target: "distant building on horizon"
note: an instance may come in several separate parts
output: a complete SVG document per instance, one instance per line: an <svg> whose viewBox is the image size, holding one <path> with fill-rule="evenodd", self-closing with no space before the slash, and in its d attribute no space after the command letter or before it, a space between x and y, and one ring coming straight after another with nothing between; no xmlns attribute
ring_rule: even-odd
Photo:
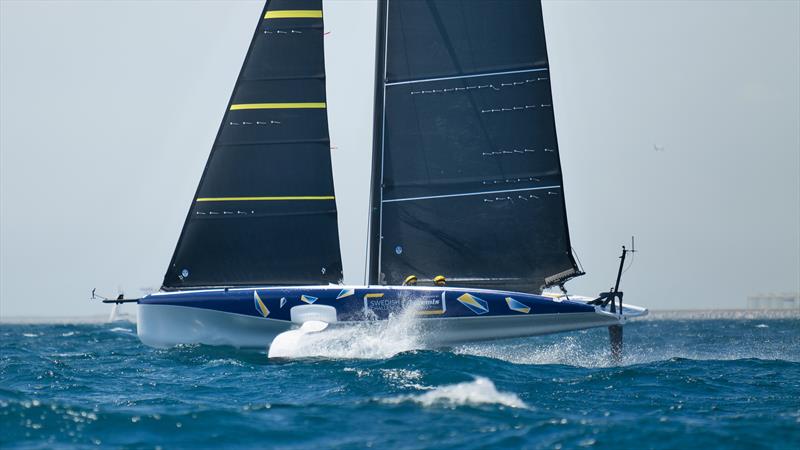
<svg viewBox="0 0 800 450"><path fill-rule="evenodd" d="M770 293L768 294L762 294L752 295L747 297L747 309L758 309L762 310L769 309L776 309L783 310L800 309L800 293Z"/></svg>

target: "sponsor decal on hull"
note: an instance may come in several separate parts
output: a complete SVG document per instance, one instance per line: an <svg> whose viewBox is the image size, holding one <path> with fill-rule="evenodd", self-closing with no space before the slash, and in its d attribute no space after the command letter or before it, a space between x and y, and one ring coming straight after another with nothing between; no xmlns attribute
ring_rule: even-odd
<svg viewBox="0 0 800 450"><path fill-rule="evenodd" d="M487 302L482 299L469 293L465 293L456 299L469 309L476 314L480 315L485 314L489 312L489 307Z"/></svg>
<svg viewBox="0 0 800 450"><path fill-rule="evenodd" d="M318 300L318 297L316 297L308 295L303 294L302 296L301 294L300 300L308 304L312 304Z"/></svg>
<svg viewBox="0 0 800 450"><path fill-rule="evenodd" d="M342 289L336 298L337 300L351 296L355 294L355 290L353 289Z"/></svg>
<svg viewBox="0 0 800 450"><path fill-rule="evenodd" d="M269 309L267 307L258 294L257 291L253 291L254 299L254 304L257 312L264 317L268 317L270 313Z"/></svg>
<svg viewBox="0 0 800 450"><path fill-rule="evenodd" d="M366 314L373 313L381 313L385 314L403 311L408 309L413 308L416 315L442 315L446 313L446 305L445 294L443 291L441 294L423 293L404 294L399 296L395 293L388 293L388 297L383 293L369 293L364 296L364 310Z"/></svg>
<svg viewBox="0 0 800 450"><path fill-rule="evenodd" d="M506 297L505 300L510 310L526 314L530 312L531 308L525 304L521 302L510 297Z"/></svg>

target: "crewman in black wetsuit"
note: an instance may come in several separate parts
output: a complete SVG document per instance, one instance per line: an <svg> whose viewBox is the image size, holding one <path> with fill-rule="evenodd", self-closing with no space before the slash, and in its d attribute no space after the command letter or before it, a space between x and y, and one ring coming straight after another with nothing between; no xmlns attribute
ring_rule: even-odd
<svg viewBox="0 0 800 450"><path fill-rule="evenodd" d="M438 286L442 287L446 286L446 278L440 274L433 279L435 285Z"/></svg>
<svg viewBox="0 0 800 450"><path fill-rule="evenodd" d="M410 275L403 281L403 286L416 286L417 284L417 277L414 275Z"/></svg>

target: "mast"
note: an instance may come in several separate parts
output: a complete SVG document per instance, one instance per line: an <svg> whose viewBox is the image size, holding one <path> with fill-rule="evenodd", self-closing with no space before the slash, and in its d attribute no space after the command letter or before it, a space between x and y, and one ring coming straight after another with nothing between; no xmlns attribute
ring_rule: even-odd
<svg viewBox="0 0 800 450"><path fill-rule="evenodd" d="M322 284L339 282L342 270L331 163L326 104L322 0L268 0L263 9L170 264L165 275L162 288L167 290L219 286Z"/></svg>
<svg viewBox="0 0 800 450"><path fill-rule="evenodd" d="M378 9L378 58L376 66L375 140L373 151L373 180L369 270L370 284L400 284L407 275L416 274L422 281L443 273L453 285L538 292L545 286L560 284L579 273L571 252L553 110L548 59L540 1L524 0L421 0L417 1L381 0Z"/></svg>
<svg viewBox="0 0 800 450"><path fill-rule="evenodd" d="M366 275L365 284L382 284L379 275L379 266L381 215L383 160L382 152L384 137L385 84L386 80L386 42L388 5L388 0L378 0L377 15L377 25L375 99L373 125L373 148L369 218L367 255L365 271Z"/></svg>

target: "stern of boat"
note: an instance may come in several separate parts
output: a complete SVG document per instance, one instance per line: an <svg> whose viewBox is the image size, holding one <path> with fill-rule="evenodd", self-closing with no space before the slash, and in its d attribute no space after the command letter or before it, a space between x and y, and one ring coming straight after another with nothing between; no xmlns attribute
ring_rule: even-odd
<svg viewBox="0 0 800 450"><path fill-rule="evenodd" d="M159 348L196 344L264 349L277 335L292 328L291 322L280 320L274 320L198 307L169 304L161 304L143 299L137 306L137 333L141 341L148 346Z"/></svg>

